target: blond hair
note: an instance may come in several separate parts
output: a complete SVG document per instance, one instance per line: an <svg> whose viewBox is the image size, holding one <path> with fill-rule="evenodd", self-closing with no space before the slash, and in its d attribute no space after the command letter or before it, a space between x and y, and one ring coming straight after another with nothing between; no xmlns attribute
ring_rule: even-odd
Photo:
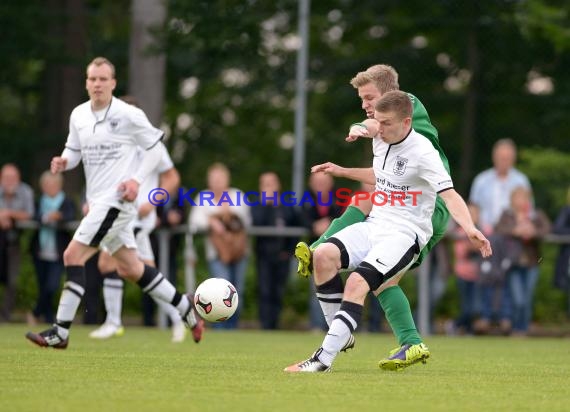
<svg viewBox="0 0 570 412"><path fill-rule="evenodd" d="M390 91L399 90L398 78L398 74L392 66L380 64L369 67L364 71L358 73L355 77L351 79L350 83L355 89L366 85L370 83L374 84L382 94Z"/></svg>
<svg viewBox="0 0 570 412"><path fill-rule="evenodd" d="M90 66L94 65L95 66L101 66L105 64L109 66L111 70L112 78L115 78L115 67L107 58L103 57L95 57L87 66L87 70L88 70Z"/></svg>

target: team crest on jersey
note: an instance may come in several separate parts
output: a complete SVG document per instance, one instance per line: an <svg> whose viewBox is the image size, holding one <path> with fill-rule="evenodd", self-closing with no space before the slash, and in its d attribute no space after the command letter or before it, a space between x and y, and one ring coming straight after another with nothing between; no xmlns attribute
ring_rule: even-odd
<svg viewBox="0 0 570 412"><path fill-rule="evenodd" d="M118 128L120 123L119 119L110 119L109 122L109 126L111 130L111 131L115 132Z"/></svg>
<svg viewBox="0 0 570 412"><path fill-rule="evenodd" d="M408 159L400 156L397 156L396 160L394 164L393 171L395 175L400 176L404 175L405 172Z"/></svg>

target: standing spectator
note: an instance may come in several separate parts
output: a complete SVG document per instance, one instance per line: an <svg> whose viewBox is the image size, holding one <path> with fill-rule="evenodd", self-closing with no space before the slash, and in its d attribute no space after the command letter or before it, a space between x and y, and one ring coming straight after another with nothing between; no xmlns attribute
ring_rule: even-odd
<svg viewBox="0 0 570 412"><path fill-rule="evenodd" d="M308 202L303 202L302 209L304 215L304 219L311 233L310 238L308 243L310 244L316 241L326 230L334 219L342 216L343 208L336 202L334 182L332 175L320 172L311 174L309 180L309 189L312 199L312 204ZM309 300L310 320L310 326L312 330L327 330L328 328L318 300L316 296L316 292L314 282L310 282L311 286L311 291Z"/></svg>
<svg viewBox="0 0 570 412"><path fill-rule="evenodd" d="M62 223L69 222L75 219L76 211L74 203L63 191L63 178L61 174L52 174L46 170L40 177L39 185L42 193L37 204L35 218L41 226L32 239L31 246L31 253L33 258L38 285L38 298L34 309L28 316L28 323L34 325L41 316L45 323L54 323L54 296L59 287L64 268L63 261L63 252L71 239L69 231L62 227Z"/></svg>
<svg viewBox="0 0 570 412"><path fill-rule="evenodd" d="M246 233L246 229L251 223L250 207L238 201L238 190L230 187L230 171L223 163L214 163L207 169L207 189L200 192L195 200L196 205L192 206L189 217L190 232L207 232L208 236L205 244L210 276L223 278L231 282L237 289L240 302L240 306L235 314L225 322L213 326L217 328L232 329L237 328L240 309L244 303L245 277L248 261L248 241Z"/></svg>
<svg viewBox="0 0 570 412"><path fill-rule="evenodd" d="M530 189L529 179L521 172L514 167L517 153L516 145L512 139L500 139L494 144L492 152L493 167L478 174L472 184L469 201L479 208L479 226L485 235L491 235L503 212L510 207L510 197L513 190L520 186ZM498 319L502 333L509 333L511 328L510 314L511 306L509 288L505 281L487 285L481 285L479 306L483 312L475 325L476 333L488 333L493 318Z"/></svg>
<svg viewBox="0 0 570 412"><path fill-rule="evenodd" d="M9 321L15 304L17 280L20 269L20 243L19 232L15 227L15 222L32 219L34 212L34 197L32 189L25 183L21 182L20 172L16 165L9 163L4 165L0 171L0 280L6 285L0 316L4 321Z"/></svg>
<svg viewBox="0 0 570 412"><path fill-rule="evenodd" d="M532 309L534 292L539 273L538 261L540 256L540 241L550 230L550 221L544 212L533 209L531 192L526 187L518 187L511 193L511 208L503 213L496 227L496 233L506 236L506 242L511 250L516 250L516 255L512 253L512 267L508 270L506 278L509 286L512 302L512 321L513 333L520 336L527 335L532 315Z"/></svg>
<svg viewBox="0 0 570 412"><path fill-rule="evenodd" d="M567 292L570 293L570 244L566 243L560 246L559 252L557 257L555 269L554 286ZM567 193L567 205L561 209L553 225L552 232L559 235L570 236L570 187ZM567 309L570 315L570 305Z"/></svg>
<svg viewBox="0 0 570 412"><path fill-rule="evenodd" d="M259 317L262 329L277 329L279 324L279 316L281 312L282 303L290 268L289 264L297 239L293 237L258 236L255 241L255 251L259 293L258 297ZM265 172L259 176L259 189L261 196L259 203L251 208L253 226L272 227L277 229L289 226L297 226L301 225L299 216L295 208L281 204L279 198L281 191L281 183L277 174L273 172Z"/></svg>

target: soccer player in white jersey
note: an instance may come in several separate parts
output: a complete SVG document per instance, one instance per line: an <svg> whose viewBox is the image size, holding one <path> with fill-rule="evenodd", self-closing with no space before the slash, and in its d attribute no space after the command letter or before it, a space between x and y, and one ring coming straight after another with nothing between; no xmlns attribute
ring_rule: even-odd
<svg viewBox="0 0 570 412"><path fill-rule="evenodd" d="M141 186L137 198L138 214L134 224L135 238L137 245L137 253L140 259L147 265L156 267L155 258L151 245L149 235L155 229L157 220L156 207L150 202L148 197L151 190L160 187L168 193L174 193L178 188L180 181L180 176L173 163L164 145L160 142L161 158L159 165L144 182ZM103 277L103 296L106 313L106 318L103 324L88 335L92 338L97 339L106 339L125 334L121 319L124 282L121 277L117 274L115 261L110 254L103 250L99 254L98 267ZM178 311L175 307L161 300L154 298L155 302L168 316L172 325L172 342L177 343L184 341L187 333L186 329ZM192 332L201 332L202 328L195 328ZM192 337L199 339L200 335ZM203 322L200 318L197 322Z"/></svg>
<svg viewBox="0 0 570 412"><path fill-rule="evenodd" d="M361 318L364 300L369 291L373 291L376 295L386 288L395 285L414 262L432 234L431 218L433 213L437 193L441 196L455 221L464 229L472 243L478 247L484 258L492 253L490 243L474 225L466 205L460 195L454 190L452 181L437 151L426 137L411 128L412 104L408 94L398 91L392 91L384 94L375 107L375 117L378 129L372 141L374 154L373 167L376 180L376 190L371 213L366 220L343 229L315 250L313 259L315 285L321 285L334 279L339 269L351 269L345 286L340 308L334 313L324 310L325 315L331 318L329 330L321 346L308 359L285 368L286 372L328 372L336 356L349 342ZM391 362L395 369L399 362ZM399 351L394 357L406 352ZM331 303L331 308L336 308L336 304Z"/></svg>
<svg viewBox="0 0 570 412"><path fill-rule="evenodd" d="M163 133L151 125L143 111L114 97L113 92L116 85L114 65L106 58L97 57L87 67L86 89L90 100L76 107L71 113L68 138L62 154L53 158L51 162L51 172L55 173L72 169L82 161L86 180L86 193L89 210L77 229L63 256L67 278L60 298L55 324L50 328L39 333L27 332L26 338L39 346L65 349L68 345L70 328L85 290L85 263L101 247L105 247L117 261L117 271L119 275L138 284L144 292L175 306L188 327L196 329L200 327L190 298L178 292L172 284L156 269L145 264L138 258L132 224L137 212L134 202L138 196L139 187L157 166L160 160L160 143ZM142 159L138 159L137 148L145 150Z"/></svg>

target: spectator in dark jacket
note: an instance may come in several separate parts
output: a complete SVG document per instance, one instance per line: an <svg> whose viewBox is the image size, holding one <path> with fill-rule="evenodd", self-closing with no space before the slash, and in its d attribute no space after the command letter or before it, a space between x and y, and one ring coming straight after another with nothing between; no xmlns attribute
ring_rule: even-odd
<svg viewBox="0 0 570 412"><path fill-rule="evenodd" d="M16 226L16 222L30 220L34 215L34 197L32 189L27 184L22 182L20 172L16 165L9 163L2 166L0 173L0 282L5 284L5 291L1 303L0 316L1 320L9 321L16 301L16 292L17 280L20 270L20 233Z"/></svg>
<svg viewBox="0 0 570 412"><path fill-rule="evenodd" d="M497 233L506 236L506 241L511 243L510 248L519 253L513 253L511 266L507 272L507 280L510 290L512 302L512 319L513 335L527 335L532 315L532 309L534 292L539 273L540 244L543 237L550 232L550 221L542 210L535 210L532 205L532 196L530 190L524 187L518 187L511 193L511 208L503 213L495 229Z"/></svg>
<svg viewBox="0 0 570 412"><path fill-rule="evenodd" d="M258 294L259 318L263 329L277 329L279 324L279 318L290 267L290 260L298 239L292 237L258 236L255 241L256 264L258 279ZM300 217L295 208L280 203L281 184L278 175L273 172L267 172L260 175L259 180L259 189L262 197L259 204L252 206L251 212L252 216L252 222L254 226L268 226L277 229L289 226L301 226Z"/></svg>
<svg viewBox="0 0 570 412"><path fill-rule="evenodd" d="M40 176L40 188L42 193L37 204L35 218L41 225L31 241L31 251L34 263L38 285L38 298L34 309L28 316L28 322L34 325L41 316L45 322L50 324L54 322L54 295L59 288L64 268L63 261L63 252L71 239L70 233L61 224L75 220L76 211L73 201L66 196L62 189L63 181L61 174L52 174L48 170Z"/></svg>

